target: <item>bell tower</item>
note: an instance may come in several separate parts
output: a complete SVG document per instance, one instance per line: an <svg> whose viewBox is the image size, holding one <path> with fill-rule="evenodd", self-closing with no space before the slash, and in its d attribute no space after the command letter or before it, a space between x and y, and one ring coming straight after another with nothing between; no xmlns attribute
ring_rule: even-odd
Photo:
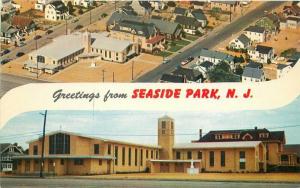
<svg viewBox="0 0 300 188"><path fill-rule="evenodd" d="M175 126L174 123L174 119L166 115L158 119L158 145L161 146L162 150L161 148L159 155L159 159L164 159L166 160L173 159L173 154L174 136L174 130Z"/></svg>

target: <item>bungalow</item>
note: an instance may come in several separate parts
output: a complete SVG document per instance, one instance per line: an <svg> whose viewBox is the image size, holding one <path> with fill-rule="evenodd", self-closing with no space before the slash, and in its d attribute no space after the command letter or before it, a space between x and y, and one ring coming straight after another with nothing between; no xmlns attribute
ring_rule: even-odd
<svg viewBox="0 0 300 188"><path fill-rule="evenodd" d="M275 52L274 54L274 49L272 47L260 45L257 45L257 46L253 48L253 47L248 48L247 52L250 57L251 60L256 61L260 63L272 63L272 62L274 58Z"/></svg>
<svg viewBox="0 0 300 188"><path fill-rule="evenodd" d="M203 77L200 71L196 70L197 69L185 68L180 66L176 68L172 73L173 75L182 76L185 78L186 83L201 83L203 79Z"/></svg>
<svg viewBox="0 0 300 188"><path fill-rule="evenodd" d="M173 14L175 17L178 16L186 16L188 14L188 10L184 8L179 7L175 7Z"/></svg>
<svg viewBox="0 0 300 188"><path fill-rule="evenodd" d="M161 77L159 82L162 83L186 83L186 81L184 77L184 76L179 75L167 74L163 74Z"/></svg>
<svg viewBox="0 0 300 188"><path fill-rule="evenodd" d="M136 21L122 20L114 25L110 30L111 37L114 38L122 40L128 40L132 42L137 44L139 47L139 52L141 50L145 52L151 53L158 50L159 51L164 49L165 40L165 36L159 34L159 30L157 29L153 23L149 23Z"/></svg>
<svg viewBox="0 0 300 188"><path fill-rule="evenodd" d="M187 16L189 17L193 17L194 18L200 23L201 23L201 27L203 27L203 28L207 26L208 22L207 18L203 12L202 10L198 9L196 10L192 10L194 11L189 12Z"/></svg>
<svg viewBox="0 0 300 188"><path fill-rule="evenodd" d="M16 144L5 143L1 143L0 146L0 164L1 164L0 168L0 172L12 172L15 168L12 158L15 156L20 156L24 154L24 152L21 146L19 146Z"/></svg>
<svg viewBox="0 0 300 188"><path fill-rule="evenodd" d="M176 39L181 38L182 33L182 29L180 25L177 23L167 21L159 19L153 19L153 18L146 21L149 23L153 23L157 29L158 29L160 34L164 35L167 39Z"/></svg>
<svg viewBox="0 0 300 188"><path fill-rule="evenodd" d="M20 31L26 33L30 33L34 31L35 31L36 27L36 25L32 19L27 17L21 16L17 16L17 15L12 18L12 25L16 27Z"/></svg>
<svg viewBox="0 0 300 188"><path fill-rule="evenodd" d="M262 82L266 80L265 77L263 69L257 68L246 66L243 72L242 77L242 82Z"/></svg>
<svg viewBox="0 0 300 188"><path fill-rule="evenodd" d="M1 42L6 43L6 44L11 42L15 40L18 34L19 30L14 27L8 23L4 21L2 22L1 23L1 37L0 35Z"/></svg>
<svg viewBox="0 0 300 188"><path fill-rule="evenodd" d="M278 64L277 67L277 79L284 77L292 68L293 67L287 64Z"/></svg>
<svg viewBox="0 0 300 188"><path fill-rule="evenodd" d="M232 70L233 68L234 70L234 57L228 54L222 52L209 50L205 49L201 49L200 51L199 58L199 63L201 63L207 61L211 62L215 65L219 64L221 62L225 62L229 64Z"/></svg>
<svg viewBox="0 0 300 188"><path fill-rule="evenodd" d="M251 45L251 41L245 34L241 34L240 36L235 39L234 39L229 43L229 47L235 49L246 49Z"/></svg>
<svg viewBox="0 0 300 188"><path fill-rule="evenodd" d="M266 40L266 32L265 28L257 26L249 26L248 28L244 30L244 34L253 42L256 43L265 42Z"/></svg>
<svg viewBox="0 0 300 188"><path fill-rule="evenodd" d="M46 5L45 12L45 18L46 20L55 21L59 21L67 19L67 17L69 14L68 9L62 1L54 1Z"/></svg>
<svg viewBox="0 0 300 188"><path fill-rule="evenodd" d="M198 22L196 18L184 16L176 16L175 21L173 22L179 23L182 27L185 33L193 35L196 35L198 33L203 33L203 31L201 27L202 24L199 22Z"/></svg>

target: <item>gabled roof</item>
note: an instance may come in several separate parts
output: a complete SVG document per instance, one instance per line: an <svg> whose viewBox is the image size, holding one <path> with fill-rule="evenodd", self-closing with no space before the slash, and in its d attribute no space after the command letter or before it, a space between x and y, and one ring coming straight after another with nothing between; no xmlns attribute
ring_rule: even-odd
<svg viewBox="0 0 300 188"><path fill-rule="evenodd" d="M12 25L13 25L19 28L23 28L28 27L32 24L34 24L33 20L30 18L22 16L17 16L17 15L13 17L12 21Z"/></svg>
<svg viewBox="0 0 300 188"><path fill-rule="evenodd" d="M176 75L168 74L163 74L160 80L165 82L176 83L184 83L184 78L185 77Z"/></svg>
<svg viewBox="0 0 300 188"><path fill-rule="evenodd" d="M179 24L177 23L166 21L159 19L153 19L153 18L146 21L149 23L153 23L158 28L161 33L168 34L174 34L179 26Z"/></svg>
<svg viewBox="0 0 300 188"><path fill-rule="evenodd" d="M238 40L245 45L249 44L251 41L245 34L241 34L237 39Z"/></svg>
<svg viewBox="0 0 300 188"><path fill-rule="evenodd" d="M55 9L56 11L63 12L67 12L68 10L68 9L62 1L54 1L48 4L52 5Z"/></svg>
<svg viewBox="0 0 300 188"><path fill-rule="evenodd" d="M127 20L123 20L116 24L116 26L112 29L114 30L131 33L133 32L127 30L123 30L122 27L130 28L136 32L135 34L140 36L144 36L147 38L148 38L153 35L154 35L156 31L155 26L153 23L148 23L136 21Z"/></svg>
<svg viewBox="0 0 300 188"><path fill-rule="evenodd" d="M256 47L256 51L257 51L262 54L268 54L272 49L273 51L273 48L268 46L258 45Z"/></svg>
<svg viewBox="0 0 300 188"><path fill-rule="evenodd" d="M201 138L197 141L200 142L226 142L231 141L229 142L239 141L243 141L243 136L247 135L247 134L251 135L252 139L251 141L278 141L285 142L285 136L284 131L269 131L269 130L265 128L261 129L256 128L252 129L247 129L227 130L221 130L211 131L206 134ZM216 139L215 136L217 134L240 134L240 136L239 138L231 139L233 138ZM259 137L260 132L261 133L268 133L269 135L269 137L267 138L263 138Z"/></svg>
<svg viewBox="0 0 300 188"><path fill-rule="evenodd" d="M199 71L194 69L184 68L180 66L178 67L171 73L175 75L184 76L187 80L192 81L196 81L202 78L202 73Z"/></svg>
<svg viewBox="0 0 300 188"><path fill-rule="evenodd" d="M205 61L201 63L200 66L205 68L208 69L214 65L212 62L209 61Z"/></svg>
<svg viewBox="0 0 300 188"><path fill-rule="evenodd" d="M264 33L265 32L265 28L257 26L250 26L244 30L246 31L258 33Z"/></svg>
<svg viewBox="0 0 300 188"><path fill-rule="evenodd" d="M177 17L176 15L175 22L176 22L182 25L187 25L191 26L200 27L201 25L201 23L197 21L197 19L192 17L182 16L178 15Z"/></svg>
<svg viewBox="0 0 300 188"><path fill-rule="evenodd" d="M195 18L198 20L207 20L206 16L205 15L201 9L195 9L197 10L193 10L191 13L194 17Z"/></svg>
<svg viewBox="0 0 300 188"><path fill-rule="evenodd" d="M187 13L187 9L179 7L175 7L174 14L181 15L185 15Z"/></svg>
<svg viewBox="0 0 300 188"><path fill-rule="evenodd" d="M283 64L277 64L277 69L280 70L284 69L285 68L290 66L291 65Z"/></svg>
<svg viewBox="0 0 300 188"><path fill-rule="evenodd" d="M110 17L108 21L107 20L107 25L111 25L115 23L118 23L123 20L137 21L141 21L142 19L142 17L132 15L128 15L121 12L114 12Z"/></svg>
<svg viewBox="0 0 300 188"><path fill-rule="evenodd" d="M246 77L260 79L261 79L264 74L263 70L262 69L249 67L246 66L243 72L243 75L241 76Z"/></svg>
<svg viewBox="0 0 300 188"><path fill-rule="evenodd" d="M6 33L9 29L13 28L13 26L7 22L6 21L2 21L4 22L1 22L1 32Z"/></svg>
<svg viewBox="0 0 300 188"><path fill-rule="evenodd" d="M4 151L2 150L4 150L12 144L8 143L1 143L0 146L0 153Z"/></svg>
<svg viewBox="0 0 300 188"><path fill-rule="evenodd" d="M263 64L261 63L256 62L252 61L251 61L245 66L247 67L254 68L258 68L259 69L263 68Z"/></svg>
<svg viewBox="0 0 300 188"><path fill-rule="evenodd" d="M226 61L233 62L234 58L234 57L228 54L222 52L216 51L205 49L204 48L200 50L200 52L199 56L208 57L222 60Z"/></svg>

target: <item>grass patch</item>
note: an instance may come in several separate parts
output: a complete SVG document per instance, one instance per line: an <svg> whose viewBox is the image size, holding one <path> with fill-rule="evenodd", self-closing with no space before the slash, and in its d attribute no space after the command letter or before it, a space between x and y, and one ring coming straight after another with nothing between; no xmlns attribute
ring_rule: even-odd
<svg viewBox="0 0 300 188"><path fill-rule="evenodd" d="M166 57L167 57L173 54L170 52L162 51L156 54L159 56Z"/></svg>
<svg viewBox="0 0 300 188"><path fill-rule="evenodd" d="M197 40L199 37L200 36L188 35L186 33L186 36L184 38L188 40L193 41Z"/></svg>
<svg viewBox="0 0 300 188"><path fill-rule="evenodd" d="M191 43L189 42L191 41L183 40L177 40L173 42L178 45L185 46Z"/></svg>
<svg viewBox="0 0 300 188"><path fill-rule="evenodd" d="M172 46L167 50L171 52L176 52L182 48L183 48L183 46L175 45L176 46Z"/></svg>

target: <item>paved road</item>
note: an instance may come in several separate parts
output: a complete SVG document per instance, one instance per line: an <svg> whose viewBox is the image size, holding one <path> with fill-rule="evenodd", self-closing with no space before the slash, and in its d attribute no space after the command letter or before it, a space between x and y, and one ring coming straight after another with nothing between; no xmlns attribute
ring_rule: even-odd
<svg viewBox="0 0 300 188"><path fill-rule="evenodd" d="M161 188L159 187L168 188L200 188L237 188L253 188L251 187L260 188L265 188L269 187L276 188L299 188L300 184L273 183L252 183L230 182L206 182L184 181L162 181L136 180L97 180L75 179L34 179L28 178L24 179L18 178L1 178L1 188L38 188L53 187L58 188L62 187L75 188L79 187L90 188L102 187L109 188Z"/></svg>
<svg viewBox="0 0 300 188"><path fill-rule="evenodd" d="M235 21L221 29L220 31L209 33L207 37L197 44L189 49L177 55L167 64L163 64L153 70L138 78L135 82L156 82L160 79L162 74L169 73L174 70L174 68L180 65L180 62L190 56L198 56L200 49L205 48L209 49L215 46L221 42L232 36L232 34L240 31L256 20L263 16L265 11L270 11L284 2L266 2L261 6L241 17Z"/></svg>

